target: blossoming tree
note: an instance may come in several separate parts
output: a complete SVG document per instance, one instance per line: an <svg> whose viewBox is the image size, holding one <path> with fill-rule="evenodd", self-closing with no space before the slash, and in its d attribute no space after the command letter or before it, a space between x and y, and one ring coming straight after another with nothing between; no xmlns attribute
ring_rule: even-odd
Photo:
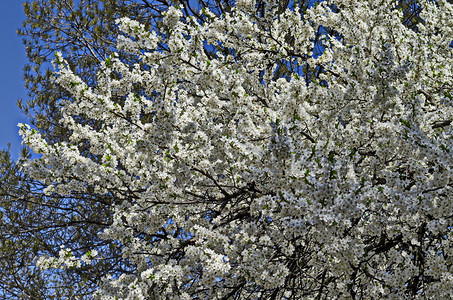
<svg viewBox="0 0 453 300"><path fill-rule="evenodd" d="M403 15L394 1L326 1L309 9L302 16L297 9L282 10L271 0L257 12L254 1L241 0L229 11L219 17L204 9L204 23L185 17L176 6L166 12L160 33L146 31L138 22L127 19L117 20L123 34L118 39L118 48L136 57L138 63L132 66L113 55L101 64L95 88L90 87L72 72L60 54L56 55L57 83L73 95L73 100L61 102L61 123L69 132L68 142L51 144L29 125L20 125L24 141L41 157L23 164L30 176L48 185L45 193L64 196L89 191L103 197L111 197L114 208L113 223L100 234L104 239L115 241L121 249L126 272L119 276L104 276L95 295L101 299L336 299L415 298L446 299L453 289L452 258L452 158L453 79L452 74L453 6L445 1L422 1L421 24L409 29L402 23ZM38 263L41 268L65 268L94 267L105 258L101 248L83 254L61 245L60 257L41 257ZM321 26L336 35L325 35L322 40L324 53L313 56L313 43ZM96 127L80 121L80 117L96 120ZM292 72L275 72L284 65ZM315 77L304 70L318 70Z"/></svg>

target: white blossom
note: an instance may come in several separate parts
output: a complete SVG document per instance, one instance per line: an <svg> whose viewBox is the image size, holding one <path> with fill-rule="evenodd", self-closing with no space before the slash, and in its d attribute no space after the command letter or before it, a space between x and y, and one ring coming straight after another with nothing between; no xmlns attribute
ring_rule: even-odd
<svg viewBox="0 0 453 300"><path fill-rule="evenodd" d="M453 7L446 1L421 1L423 22L417 31L405 27L393 1L325 1L311 8L303 15L289 9L276 16L279 8L268 0L265 17L259 19L254 11L254 1L241 0L233 10L219 17L207 10L205 23L197 24L183 19L181 10L173 7L166 12L163 21L164 36L148 31L136 21L121 18L118 23L124 34L118 38L121 49L135 55L141 63L129 65L113 55L101 65L96 88L91 88L71 72L61 55L57 54L57 82L74 97L63 104L61 125L70 133L68 143L50 144L30 125L20 125L24 143L41 155L39 159L28 161L23 167L32 176L49 185L45 192L64 196L93 187L96 194L115 197L113 222L100 236L121 243L123 258L135 266L134 272L115 278L105 274L95 295L100 299L189 299L196 298L311 299L392 298L447 299L453 289L452 262L452 152L453 82L452 73ZM103 257L94 249L77 258L71 249L62 248L58 258L38 258L38 266L45 268L81 267ZM313 41L320 25L339 33L339 37L324 36L325 53L314 57ZM290 64L323 69L318 78L305 79L308 71L288 71L286 75L277 76L279 67ZM81 123L76 116L85 116L101 125L96 127ZM213 57L206 54L206 45L218 49ZM79 149L88 143L91 157ZM156 47L162 42L169 48L164 52Z"/></svg>

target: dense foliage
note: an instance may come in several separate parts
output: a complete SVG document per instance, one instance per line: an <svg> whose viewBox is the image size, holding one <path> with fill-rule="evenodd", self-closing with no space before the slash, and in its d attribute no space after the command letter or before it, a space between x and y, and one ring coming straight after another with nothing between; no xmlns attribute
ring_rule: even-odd
<svg viewBox="0 0 453 300"><path fill-rule="evenodd" d="M453 6L446 1L421 1L420 21L408 25L404 9L393 1L329 1L299 10L297 3L288 8L279 2L242 0L221 13L204 8L202 18L191 17L176 6L168 9L155 32L128 17L117 20L123 34L118 37L117 50L101 61L95 78L87 82L61 54L56 54L56 82L71 97L57 102L60 129L68 136L57 143L43 136L43 132L22 124L23 141L41 156L23 164L27 174L44 185L46 197L57 199L90 199L90 203L109 207L99 236L106 244L93 246L92 250L62 247L58 256L40 258L39 267L94 270L110 259L108 247L115 244L121 255L115 256L117 268L106 268L95 295L101 299L206 298L232 299L261 298L265 299L406 298L446 299L453 288L451 233L452 223L452 74ZM324 51L317 54L315 45Z"/></svg>

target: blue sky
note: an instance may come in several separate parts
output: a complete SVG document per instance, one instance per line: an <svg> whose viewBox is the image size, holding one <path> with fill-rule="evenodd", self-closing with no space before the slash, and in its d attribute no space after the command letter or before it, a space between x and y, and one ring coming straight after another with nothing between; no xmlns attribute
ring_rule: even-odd
<svg viewBox="0 0 453 300"><path fill-rule="evenodd" d="M17 36L16 31L20 26L25 17L23 13L22 6L23 1L19 0L9 0L7 1L2 1L2 8L0 11L0 36L1 40L0 53L0 63L1 67L0 72L0 94L0 149L6 148L8 143L12 144L11 153L14 159L17 159L20 148L20 138L18 134L18 130L17 123L28 121L16 105L17 98L26 99L26 92L22 76L22 70L26 61L25 50L20 37Z"/></svg>

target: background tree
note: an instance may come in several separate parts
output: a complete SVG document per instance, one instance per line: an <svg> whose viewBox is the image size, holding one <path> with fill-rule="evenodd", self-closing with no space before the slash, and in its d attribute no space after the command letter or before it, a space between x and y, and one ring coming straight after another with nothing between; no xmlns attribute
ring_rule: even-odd
<svg viewBox="0 0 453 300"><path fill-rule="evenodd" d="M20 165L11 161L8 151L4 150L1 153L0 175L2 182L0 186L0 252L1 256L0 269L0 299L64 299L77 297L81 299L90 296L98 280L106 273L124 270L124 266L118 265L119 249L113 243L100 240L97 234L110 223L109 203L100 198L93 200L88 199L89 195L78 195L79 198L46 197L42 192L43 187L41 183L28 177L19 170ZM58 255L60 245L71 245L80 251L88 251L95 248L105 254L106 260L100 261L96 270L83 269L60 271L42 271L35 266L36 259L39 255L48 254ZM90 203L84 206L84 202Z"/></svg>

